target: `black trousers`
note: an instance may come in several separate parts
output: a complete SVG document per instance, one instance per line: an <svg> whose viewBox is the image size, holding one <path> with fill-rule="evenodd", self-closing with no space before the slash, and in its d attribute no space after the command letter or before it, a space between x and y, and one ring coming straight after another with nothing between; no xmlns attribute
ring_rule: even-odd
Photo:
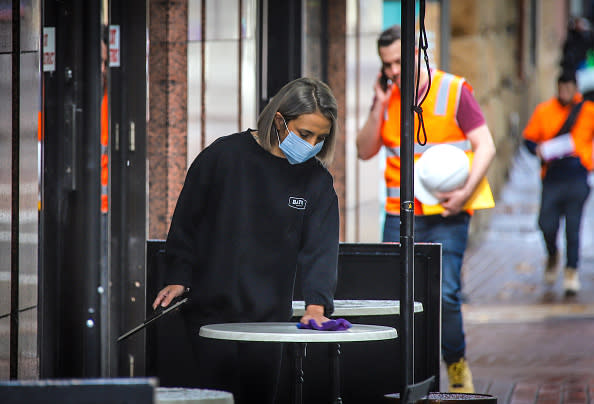
<svg viewBox="0 0 594 404"><path fill-rule="evenodd" d="M553 257L557 252L557 236L561 218L565 217L566 261L566 266L577 269L579 256L580 234L581 221L584 205L589 193L589 186L586 178L571 179L564 181L549 181L545 178L542 184L541 205L538 223L543 235L548 255Z"/></svg>

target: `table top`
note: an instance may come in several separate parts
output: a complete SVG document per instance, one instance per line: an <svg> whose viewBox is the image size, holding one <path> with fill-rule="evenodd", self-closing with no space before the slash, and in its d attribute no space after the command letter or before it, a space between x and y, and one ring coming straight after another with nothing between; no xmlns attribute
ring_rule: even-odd
<svg viewBox="0 0 594 404"><path fill-rule="evenodd" d="M295 322L284 323L262 322L252 323L228 323L207 325L200 328L199 335L203 337L217 339L241 341L267 342L347 342L384 340L397 338L397 333L394 328L385 326L354 324L350 329L343 331L322 331L307 329L298 329Z"/></svg>
<svg viewBox="0 0 594 404"><path fill-rule="evenodd" d="M335 309L332 317L352 316L375 315L396 315L400 314L400 300L361 300L334 300ZM305 301L293 301L292 307L294 316L302 316L305 311ZM421 302L414 302L414 312L418 313L423 311L423 306Z"/></svg>
<svg viewBox="0 0 594 404"><path fill-rule="evenodd" d="M232 393L218 390L200 389L194 388L171 388L159 387L155 389L156 393L155 404L176 404L199 403L215 403L222 404L224 403L233 404L234 401Z"/></svg>

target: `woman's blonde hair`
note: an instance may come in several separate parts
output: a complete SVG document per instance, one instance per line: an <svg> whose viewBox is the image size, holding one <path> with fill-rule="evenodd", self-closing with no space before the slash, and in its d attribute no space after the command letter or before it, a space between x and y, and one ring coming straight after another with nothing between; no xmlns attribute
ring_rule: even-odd
<svg viewBox="0 0 594 404"><path fill-rule="evenodd" d="M277 137L273 127L276 112L280 112L287 122L297 118L302 115L319 112L331 121L330 132L321 150L316 156L325 167L331 163L335 149L337 125L337 102L331 90L325 83L313 78L300 78L290 82L283 86L262 111L258 119L258 136L262 147L269 151L277 142Z"/></svg>

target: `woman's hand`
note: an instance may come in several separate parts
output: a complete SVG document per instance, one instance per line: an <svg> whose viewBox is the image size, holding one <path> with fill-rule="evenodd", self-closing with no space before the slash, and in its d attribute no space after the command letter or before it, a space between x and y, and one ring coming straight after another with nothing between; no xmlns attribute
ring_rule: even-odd
<svg viewBox="0 0 594 404"><path fill-rule="evenodd" d="M320 305L307 305L304 316L300 319L300 323L307 325L312 318L320 327L325 322L330 320L324 316L324 306Z"/></svg>
<svg viewBox="0 0 594 404"><path fill-rule="evenodd" d="M157 296L152 305L152 308L155 309L160 305L163 307L167 307L171 302L175 298L182 295L186 289L183 285L168 285L159 292Z"/></svg>

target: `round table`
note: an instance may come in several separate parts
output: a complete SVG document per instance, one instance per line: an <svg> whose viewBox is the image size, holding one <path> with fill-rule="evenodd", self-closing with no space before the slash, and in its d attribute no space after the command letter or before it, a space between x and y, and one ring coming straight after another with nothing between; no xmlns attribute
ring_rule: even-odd
<svg viewBox="0 0 594 404"><path fill-rule="evenodd" d="M334 300L334 310L333 317L358 316L383 315L400 315L400 300L368 300L358 299L356 300ZM292 301L293 316L303 316L305 312L305 301ZM414 302L414 312L417 313L423 312L423 306L421 302Z"/></svg>
<svg viewBox="0 0 594 404"><path fill-rule="evenodd" d="M293 402L297 404L302 404L302 385L304 381L304 375L302 363L307 343L329 343L332 353L331 357L332 381L332 395L335 403L341 403L339 383L339 368L338 363L340 352L340 342L377 341L397 338L397 330L391 327L371 325L353 324L350 329L342 331L322 331L297 328L296 323L284 323L262 322L260 323L228 323L207 325L200 328L199 335L203 337L224 340L279 343L283 342L295 344L294 366L295 372Z"/></svg>
<svg viewBox="0 0 594 404"><path fill-rule="evenodd" d="M189 388L175 388L157 387L155 404L196 404L200 403L209 404L234 404L234 399L232 394L228 392L216 390Z"/></svg>

